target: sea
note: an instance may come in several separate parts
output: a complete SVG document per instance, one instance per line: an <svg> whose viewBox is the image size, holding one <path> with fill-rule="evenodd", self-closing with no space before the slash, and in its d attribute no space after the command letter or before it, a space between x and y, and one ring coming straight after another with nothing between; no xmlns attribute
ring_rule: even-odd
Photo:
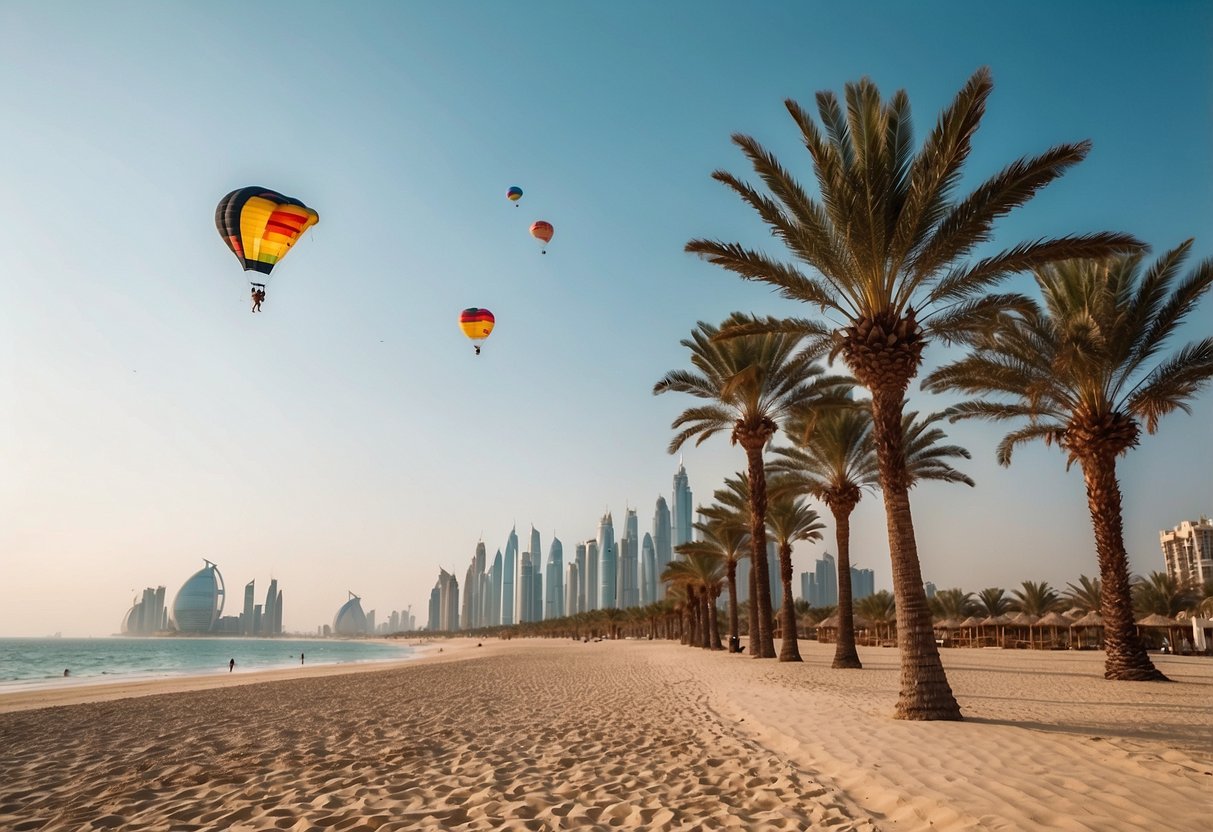
<svg viewBox="0 0 1213 832"><path fill-rule="evenodd" d="M0 693L157 678L229 674L229 660L236 661L235 674L298 666L303 653L307 666L396 661L416 654L412 647L394 641L220 638L192 637L129 637L57 638L0 638Z"/></svg>

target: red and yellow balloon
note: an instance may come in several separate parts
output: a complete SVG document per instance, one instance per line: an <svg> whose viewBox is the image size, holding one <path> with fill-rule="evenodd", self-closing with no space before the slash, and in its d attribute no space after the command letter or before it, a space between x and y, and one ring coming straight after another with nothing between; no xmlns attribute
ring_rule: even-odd
<svg viewBox="0 0 1213 832"><path fill-rule="evenodd" d="M224 197L216 208L215 221L219 234L234 254L244 270L269 275L274 267L288 252L306 230L318 222L318 213L297 200L266 188L253 186L235 190Z"/></svg>
<svg viewBox="0 0 1213 832"><path fill-rule="evenodd" d="M531 225L530 230L531 236L540 241L542 246L541 253L546 254L546 245L550 242L554 235L554 229L551 223L543 220L538 220Z"/></svg>
<svg viewBox="0 0 1213 832"><path fill-rule="evenodd" d="M479 355L484 341L491 333L495 325L495 317L491 311L481 308L466 308L459 315L459 325L463 332L474 343L476 355Z"/></svg>

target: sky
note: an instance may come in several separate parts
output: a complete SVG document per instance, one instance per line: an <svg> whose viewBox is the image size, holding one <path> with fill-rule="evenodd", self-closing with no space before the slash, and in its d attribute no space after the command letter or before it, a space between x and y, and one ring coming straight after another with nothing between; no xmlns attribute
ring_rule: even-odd
<svg viewBox="0 0 1213 832"><path fill-rule="evenodd" d="M1160 252L1196 236L1192 263L1213 253L1213 6L1206 3L607 3L11 2L0 4L0 577L0 636L113 634L137 591L164 584L170 599L206 557L221 566L234 612L244 583L280 581L286 630L316 632L353 591L381 617L409 606L422 617L440 565L462 578L480 538L493 556L515 522L525 542L531 524L565 548L595 535L599 516L637 506L646 531L658 496L669 498L678 459L667 453L673 417L695 400L650 392L667 370L690 366L683 340L699 320L716 323L735 310L785 316L809 311L683 252L687 240L707 236L777 250L754 213L709 175L717 167L754 179L730 134L752 134L808 183L809 161L782 103L870 75L885 95L907 90L919 139L972 72L989 65L996 83L961 186L971 188L1013 160L1064 141L1092 140L1090 157L996 227L995 244L1098 230L1130 231ZM923 575L941 588L1064 584L1098 572L1082 477L1054 447L1024 447L1007 470L993 462L1000 427L967 422L947 428L978 487L924 484L912 496ZM1213 510L1213 393L1206 392L1121 461L1126 543L1135 572L1163 569L1157 532ZM263 314L249 314L247 279L213 227L214 206L226 192L256 184L302 199L321 217L273 273ZM868 495L852 519L852 559L890 588L887 536L879 497ZM745 463L723 435L683 454L697 503ZM489 307L498 325L478 358L455 323L460 309ZM825 543L796 546L796 572L835 547L829 522ZM1207 298L1181 340L1209 335L1213 306ZM536 218L556 227L547 256L526 231ZM952 402L913 387L909 406L929 412ZM526 191L517 207L504 194L515 183ZM950 355L930 348L924 370Z"/></svg>

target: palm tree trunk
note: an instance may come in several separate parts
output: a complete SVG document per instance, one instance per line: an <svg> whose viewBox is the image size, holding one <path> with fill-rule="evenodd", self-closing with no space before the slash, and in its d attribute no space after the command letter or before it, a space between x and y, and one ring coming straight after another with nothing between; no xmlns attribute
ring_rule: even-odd
<svg viewBox="0 0 1213 832"><path fill-rule="evenodd" d="M940 659L921 575L908 492L909 485L904 456L902 419L905 384L894 389L878 386L872 390L873 437L875 441L887 519L896 609L896 619L901 660L900 692L895 711L895 718L918 720L960 720L961 714Z"/></svg>
<svg viewBox="0 0 1213 832"><path fill-rule="evenodd" d="M729 652L734 652L734 646L739 644L739 632L738 609L736 581L736 560L730 557L727 562L726 569L728 591L729 641Z"/></svg>
<svg viewBox="0 0 1213 832"><path fill-rule="evenodd" d="M1089 510L1094 528L1101 579L1101 611L1104 618L1105 646L1105 679L1134 681L1170 681L1167 677L1153 665L1137 633L1134 621L1127 558L1123 538L1121 499L1115 468L1115 455L1110 453L1097 453L1081 459L1088 499Z"/></svg>
<svg viewBox="0 0 1213 832"><path fill-rule="evenodd" d="M753 565L751 565L748 589L748 647L751 657L758 657L760 653L758 646L758 622L757 583L755 579Z"/></svg>
<svg viewBox="0 0 1213 832"><path fill-rule="evenodd" d="M780 662L802 662L798 647L795 604L792 591L792 579L793 569L791 557L792 547L788 541L780 541L779 553L780 561L780 575L782 587L782 599L781 618L782 634L781 649L778 657Z"/></svg>
<svg viewBox="0 0 1213 832"><path fill-rule="evenodd" d="M718 617L716 607L715 598L709 593L705 592L705 599L707 620L708 644L709 649L717 651L723 649L720 639Z"/></svg>
<svg viewBox="0 0 1213 832"><path fill-rule="evenodd" d="M862 665L857 653L855 638L853 602L853 594L849 553L849 517L854 508L854 503L831 506L836 528L836 545L838 552L838 607L839 627L835 655L831 667L859 669Z"/></svg>
<svg viewBox="0 0 1213 832"><path fill-rule="evenodd" d="M750 492L752 559L751 574L757 586L758 650L751 649L757 658L776 658L772 633L772 606L770 593L769 572L766 555L766 535L765 520L767 501L763 449L767 437L745 438L742 442L747 454Z"/></svg>

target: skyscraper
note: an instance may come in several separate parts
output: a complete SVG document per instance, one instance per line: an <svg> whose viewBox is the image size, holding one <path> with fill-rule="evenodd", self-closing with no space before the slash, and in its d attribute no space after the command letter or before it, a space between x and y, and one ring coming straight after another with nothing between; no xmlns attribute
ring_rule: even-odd
<svg viewBox="0 0 1213 832"><path fill-rule="evenodd" d="M874 572L870 569L862 569L851 567L852 581L852 596L853 600L857 601L875 594L874 585Z"/></svg>
<svg viewBox="0 0 1213 832"><path fill-rule="evenodd" d="M558 538L553 537L547 562L546 593L546 600L544 612L544 619L564 617L565 613L565 598L563 582L564 578L563 552L561 542Z"/></svg>
<svg viewBox="0 0 1213 832"><path fill-rule="evenodd" d="M693 498L685 468L680 460L679 468L673 479L673 547L692 541L693 519Z"/></svg>
<svg viewBox="0 0 1213 832"><path fill-rule="evenodd" d="M459 628L459 585L456 577L444 569L440 569L439 584L440 591L439 612L439 629L448 632L456 632Z"/></svg>
<svg viewBox="0 0 1213 832"><path fill-rule="evenodd" d="M658 600L657 591L657 586L660 582L653 539L651 535L646 532L643 538L641 548L641 604L646 606Z"/></svg>
<svg viewBox="0 0 1213 832"><path fill-rule="evenodd" d="M242 616L242 634L250 637L256 635L253 625L254 625L253 609L255 605L255 594L254 581L250 581L245 587L244 602Z"/></svg>
<svg viewBox="0 0 1213 832"><path fill-rule="evenodd" d="M654 515L652 536L656 562L656 572L658 576L663 572L673 558L671 516L668 505L663 497L658 497ZM665 599L666 587L659 579L656 584L657 600Z"/></svg>
<svg viewBox="0 0 1213 832"><path fill-rule="evenodd" d="M520 611L519 623L526 623L532 621L531 616L533 611L532 594L534 590L533 569L533 561L529 552L522 553L519 574L520 597L518 606Z"/></svg>
<svg viewBox="0 0 1213 832"><path fill-rule="evenodd" d="M517 622L515 615L515 605L517 588L515 584L515 577L517 573L518 561L517 555L518 549L518 540L515 528L512 528L508 537L503 561L502 606L501 625L510 626Z"/></svg>
<svg viewBox="0 0 1213 832"><path fill-rule="evenodd" d="M598 543L599 553L599 562L601 583L600 590L600 609L607 609L617 608L617 551L614 538L613 521L610 511L602 517L600 522Z"/></svg>
<svg viewBox="0 0 1213 832"><path fill-rule="evenodd" d="M767 563L772 612L776 612L782 608L782 583L780 575L778 548L776 542L768 535L767 546Z"/></svg>
<svg viewBox="0 0 1213 832"><path fill-rule="evenodd" d="M543 578L542 557L540 534L532 524L531 531L531 545L533 577L531 621L539 621L543 619L544 595L542 589Z"/></svg>
<svg viewBox="0 0 1213 832"><path fill-rule="evenodd" d="M276 579L271 579L264 604L262 621L263 625L262 632L258 635L267 636L273 636L278 634L274 632L275 624L279 619L276 610L278 598L278 591Z"/></svg>
<svg viewBox="0 0 1213 832"><path fill-rule="evenodd" d="M599 549L597 541L592 539L586 542L587 560L587 572L585 583L587 596L586 600L587 610L591 611L599 609L599 585L598 581Z"/></svg>
<svg viewBox="0 0 1213 832"><path fill-rule="evenodd" d="M576 544L574 565L576 566L576 584L574 588L575 605L571 605L569 609L569 615L587 611L586 600L586 545L583 541Z"/></svg>
<svg viewBox="0 0 1213 832"><path fill-rule="evenodd" d="M822 558L816 561L814 574L810 582L814 597L808 599L811 606L820 608L821 607L836 606L838 602L837 575L836 565L834 557L826 552Z"/></svg>
<svg viewBox="0 0 1213 832"><path fill-rule="evenodd" d="M489 604L489 613L488 620L489 626L497 626L501 624L502 582L503 559L502 552L498 549L495 555L490 573Z"/></svg>
<svg viewBox="0 0 1213 832"><path fill-rule="evenodd" d="M575 615L578 611L580 586L579 563L575 560L567 565L565 592L565 615ZM577 548L584 557L584 544L578 544Z"/></svg>
<svg viewBox="0 0 1213 832"><path fill-rule="evenodd" d="M617 600L619 608L629 608L639 606L640 602L639 581L639 552L640 542L638 532L638 518L634 509L625 509L624 535L618 547L617 574Z"/></svg>
<svg viewBox="0 0 1213 832"><path fill-rule="evenodd" d="M216 564L204 559L205 566L186 581L176 595L173 605L173 619L179 632L206 633L211 631L222 614L225 597L224 582Z"/></svg>

